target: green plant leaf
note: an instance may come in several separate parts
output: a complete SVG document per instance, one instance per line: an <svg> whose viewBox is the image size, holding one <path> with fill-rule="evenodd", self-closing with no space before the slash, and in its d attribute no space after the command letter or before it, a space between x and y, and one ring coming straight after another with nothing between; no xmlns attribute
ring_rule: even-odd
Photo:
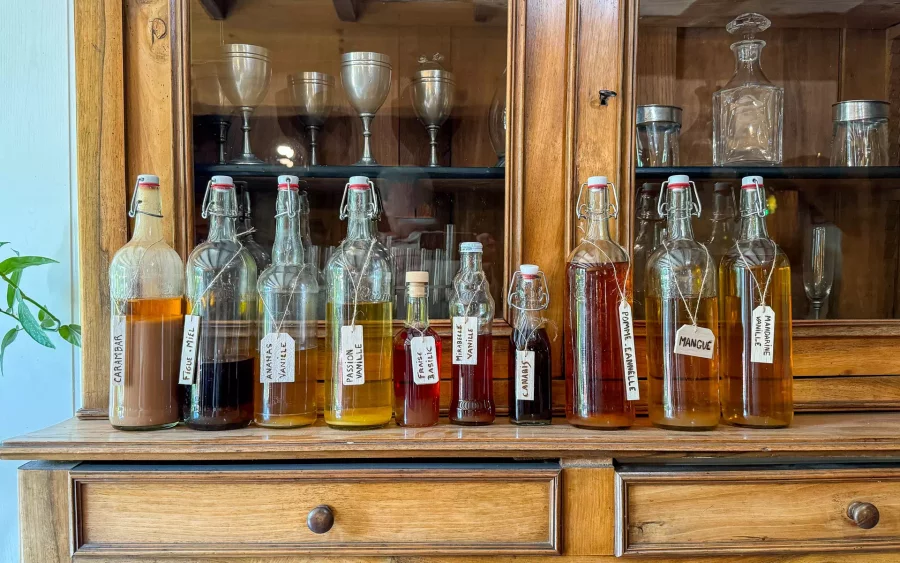
<svg viewBox="0 0 900 563"><path fill-rule="evenodd" d="M12 309L19 294L18 286L21 280L23 270L19 269L13 271L10 277L12 284L9 284L7 290L7 304L10 309Z"/></svg>
<svg viewBox="0 0 900 563"><path fill-rule="evenodd" d="M5 349L16 339L18 332L18 328L14 327L7 332L4 336L1 344L0 342L0 375L3 375L3 360Z"/></svg>
<svg viewBox="0 0 900 563"><path fill-rule="evenodd" d="M81 342L82 338L80 325L72 324L68 325L61 325L59 328L59 334L63 339L76 346L81 348Z"/></svg>
<svg viewBox="0 0 900 563"><path fill-rule="evenodd" d="M43 330L24 301L19 301L18 308L18 318L24 329L37 343L49 348L55 348L52 342Z"/></svg>
<svg viewBox="0 0 900 563"><path fill-rule="evenodd" d="M5 246L3 245L9 244L9 241L3 241L1 242L0 243L0 247Z"/></svg>
<svg viewBox="0 0 900 563"><path fill-rule="evenodd" d="M14 271L29 267L59 262L49 258L37 256L16 256L5 259L0 264L0 274L4 275L8 275Z"/></svg>

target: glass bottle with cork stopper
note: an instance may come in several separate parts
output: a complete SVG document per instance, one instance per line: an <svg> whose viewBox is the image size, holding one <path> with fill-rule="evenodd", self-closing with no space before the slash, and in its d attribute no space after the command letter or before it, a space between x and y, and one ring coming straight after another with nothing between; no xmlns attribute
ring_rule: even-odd
<svg viewBox="0 0 900 563"><path fill-rule="evenodd" d="M739 237L722 261L719 272L719 294L724 303L721 324L721 340L720 353L722 420L730 424L753 427L784 427L791 423L793 415L792 382L791 272L788 258L768 235L765 222L766 211L763 178L759 176L743 177L741 192L741 231Z"/></svg>
<svg viewBox="0 0 900 563"><path fill-rule="evenodd" d="M380 216L380 205L373 183L365 176L353 176L345 187L340 209L340 219L348 219L347 236L335 250L325 267L326 287L326 351L329 363L325 375L325 394L324 417L328 426L345 429L376 428L387 424L392 416L392 270L389 253L377 238L374 227L375 220Z"/></svg>
<svg viewBox="0 0 900 563"><path fill-rule="evenodd" d="M316 309L319 290L314 269L306 263L304 250L297 224L301 210L298 176L283 175L278 177L278 192L276 202L276 232L272 255L272 264L259 275L257 286L259 297L259 358L255 398L254 421L257 425L271 427L295 427L313 424L316 419L316 386L318 362L316 328Z"/></svg>
<svg viewBox="0 0 900 563"><path fill-rule="evenodd" d="M702 430L715 428L719 420L717 330L718 307L716 295L716 267L706 247L694 239L691 223L692 215L701 216L701 207L695 186L686 175L673 175L664 183L658 206L660 215L667 217L667 236L648 262L646 282L646 311L648 379L648 410L651 423L660 427L682 430Z"/></svg>
<svg viewBox="0 0 900 563"><path fill-rule="evenodd" d="M618 208L609 201L608 192L615 194L615 187L603 176L594 176L582 185L576 207L576 220L585 220L582 239L567 259L567 284L564 328L565 338L566 412L568 423L584 428L607 429L626 428L634 423L634 400L639 399L630 303L629 298L629 258L627 252L610 238L608 219L617 217ZM587 202L582 205L584 188L587 187Z"/></svg>
<svg viewBox="0 0 900 563"><path fill-rule="evenodd" d="M183 325L183 263L177 252L166 243L163 232L159 177L143 173L137 177L129 214L135 221L133 236L114 256L109 271L111 307L111 350L109 418L113 427L124 430L148 430L172 427L180 420L178 389L180 350Z"/></svg>
<svg viewBox="0 0 900 563"><path fill-rule="evenodd" d="M406 319L404 327L394 336L393 371L395 421L399 426L412 427L426 427L438 424L440 405L440 383L441 339L429 324L428 301L429 274L425 271L406 271Z"/></svg>
<svg viewBox="0 0 900 563"><path fill-rule="evenodd" d="M256 263L236 232L238 206L233 180L227 176L214 176L208 184L201 207L201 216L210 220L209 239L197 246L190 255L186 267L186 292L187 302L180 374L183 397L183 418L188 427L200 430L225 430L248 426L254 417L253 393L257 344L257 325L258 299L256 287L257 273Z"/></svg>
<svg viewBox="0 0 900 563"><path fill-rule="evenodd" d="M551 380L552 374L550 341L541 312L549 307L549 292L544 275L535 264L523 264L514 275L509 288L507 301L510 308L513 331L510 336L508 363L510 378L508 397L510 423L522 425L544 425L552 423Z"/></svg>

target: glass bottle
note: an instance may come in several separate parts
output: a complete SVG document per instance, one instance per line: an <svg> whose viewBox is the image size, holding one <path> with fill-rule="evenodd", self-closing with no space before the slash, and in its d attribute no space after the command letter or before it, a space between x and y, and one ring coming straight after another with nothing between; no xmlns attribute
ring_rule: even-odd
<svg viewBox="0 0 900 563"><path fill-rule="evenodd" d="M463 242L459 248L461 266L453 281L453 288L449 306L453 337L451 397L449 416L451 423L466 425L490 425L495 419L495 405L493 397L492 348L492 324L494 316L494 303L482 264L483 244L476 242Z"/></svg>
<svg viewBox="0 0 900 563"><path fill-rule="evenodd" d="M509 417L511 423L522 425L546 425L552 422L551 382L552 375L550 342L541 312L549 306L549 293L544 275L536 265L523 264L514 275L507 295L510 308L513 331L510 336L508 355L508 372L510 376L508 391Z"/></svg>
<svg viewBox="0 0 900 563"><path fill-rule="evenodd" d="M771 83L760 68L760 56L766 41L753 38L755 34L768 29L771 23L766 17L756 13L749 13L739 16L725 27L730 34L742 33L745 38L730 45L736 57L735 73L725 87L713 94L713 163L718 166L733 165L777 165L782 163L782 148L784 89Z"/></svg>
<svg viewBox="0 0 900 563"><path fill-rule="evenodd" d="M403 328L395 335L393 343L393 374L395 417L397 425L407 427L428 427L438 423L440 406L440 385L441 339L429 324L428 299L429 274L425 271L407 271L405 276L406 286L406 320Z"/></svg>
<svg viewBox="0 0 900 563"><path fill-rule="evenodd" d="M335 250L325 267L327 291L326 318L326 347L329 363L325 375L325 400L324 413L326 424L336 428L357 429L376 428L387 424L392 416L392 269L388 251L376 237L374 222L380 214L380 205L375 195L374 186L365 176L353 176L345 187L339 217L348 219L347 236Z"/></svg>
<svg viewBox="0 0 900 563"><path fill-rule="evenodd" d="M717 268L722 259L733 247L736 239L738 223L736 221L737 214L735 208L735 202L731 184L727 182L717 182L714 191L711 234L705 244Z"/></svg>
<svg viewBox="0 0 900 563"><path fill-rule="evenodd" d="M666 200L659 199L659 213L667 218L667 235L661 247L656 250L648 262L646 284L646 310L648 379L649 387L648 408L650 421L656 426L682 430L713 429L719 421L717 335L716 268L706 247L694 240L691 225L691 215L700 216L701 208L694 184L686 175L675 175L662 185Z"/></svg>
<svg viewBox="0 0 900 563"><path fill-rule="evenodd" d="M132 239L115 254L109 269L111 306L111 350L109 418L113 427L124 430L147 430L173 427L181 419L178 398L179 365L183 322L183 263L177 252L166 243L164 237L158 176L145 174L138 176L128 216L136 217Z"/></svg>
<svg viewBox="0 0 900 563"><path fill-rule="evenodd" d="M182 358L181 381L183 388L183 417L187 426L199 430L225 430L247 426L253 419L253 400L255 365L257 350L257 270L255 262L247 249L237 237L236 222L238 214L237 201L233 180L227 176L214 176L208 184L200 214L209 220L209 238L192 251L187 262L186 279L187 315L185 319L185 338L189 339L192 332L197 334L194 369L186 369L188 363Z"/></svg>
<svg viewBox="0 0 900 563"><path fill-rule="evenodd" d="M628 398L624 368L623 343L620 332L620 304L627 302L629 265L627 252L610 238L608 222L610 216L617 217L616 206L611 205L608 198L609 184L605 176L588 178L588 199L586 204L581 203L581 193L576 208L577 218L586 220L583 238L567 258L567 300L564 315L566 394L566 417L570 424L586 428L607 429L624 428L633 425L635 414L633 403Z"/></svg>
<svg viewBox="0 0 900 563"><path fill-rule="evenodd" d="M636 218L636 231L633 249L633 314L636 319L645 319L644 298L644 282L647 261L652 253L661 244L664 228L664 222L657 210L657 203L659 196L660 184L645 183L639 191Z"/></svg>
<svg viewBox="0 0 900 563"><path fill-rule="evenodd" d="M297 224L301 209L298 176L283 175L278 177L278 191L276 203L276 231L271 265L260 274L257 283L259 298L259 359L257 366L254 421L257 425L269 427L295 427L313 424L316 419L316 384L318 368L316 306L319 291L314 269L307 264Z"/></svg>
<svg viewBox="0 0 900 563"><path fill-rule="evenodd" d="M256 263L258 272L261 272L271 264L271 256L255 239L253 234L254 230L251 217L251 205L250 196L246 182L238 182L239 204L238 232L244 245Z"/></svg>
<svg viewBox="0 0 900 563"><path fill-rule="evenodd" d="M756 427L784 427L790 424L793 416L792 381L791 273L788 258L767 234L765 219L766 212L763 179L758 176L743 177L741 193L741 230L739 238L722 261L719 272L719 294L725 305L721 323L721 389L720 396L723 421L734 425Z"/></svg>

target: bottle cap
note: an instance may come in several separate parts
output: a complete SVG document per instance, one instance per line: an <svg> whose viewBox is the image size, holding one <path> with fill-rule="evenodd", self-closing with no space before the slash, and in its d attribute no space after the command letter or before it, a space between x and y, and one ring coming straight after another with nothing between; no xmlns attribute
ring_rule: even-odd
<svg viewBox="0 0 900 563"><path fill-rule="evenodd" d="M747 176L742 178L742 189L755 189L757 184L760 186L764 186L763 178L760 176Z"/></svg>
<svg viewBox="0 0 900 563"><path fill-rule="evenodd" d="M673 175L668 178L668 182L667 187L670 189L685 189L690 186L690 181L689 176L685 175Z"/></svg>
<svg viewBox="0 0 900 563"><path fill-rule="evenodd" d="M483 252L483 245L479 242L462 242L459 249L461 253L479 253Z"/></svg>
<svg viewBox="0 0 900 563"><path fill-rule="evenodd" d="M354 176L349 178L349 188L356 190L367 190L370 188L369 183L369 178L364 176Z"/></svg>
<svg viewBox="0 0 900 563"><path fill-rule="evenodd" d="M280 175L278 178L278 190L285 190L289 189L295 191L299 189L299 177L292 175Z"/></svg>
<svg viewBox="0 0 900 563"><path fill-rule="evenodd" d="M225 190L234 188L234 183L232 177L228 176L213 176L211 180L211 187L214 189L221 189Z"/></svg>
<svg viewBox="0 0 900 563"><path fill-rule="evenodd" d="M138 187L143 188L150 189L154 189L159 187L159 177L155 175L149 174L140 174L137 178Z"/></svg>
<svg viewBox="0 0 900 563"><path fill-rule="evenodd" d="M587 183L589 189L603 189L607 188L608 180L606 176L593 176L588 178Z"/></svg>
<svg viewBox="0 0 900 563"><path fill-rule="evenodd" d="M537 276L539 272L539 268L537 265L529 264L521 264L520 267L520 271L523 277L527 279L532 279Z"/></svg>
<svg viewBox="0 0 900 563"><path fill-rule="evenodd" d="M406 283L412 283L427 284L429 281L429 273L426 271L407 271L405 275L405 279Z"/></svg>

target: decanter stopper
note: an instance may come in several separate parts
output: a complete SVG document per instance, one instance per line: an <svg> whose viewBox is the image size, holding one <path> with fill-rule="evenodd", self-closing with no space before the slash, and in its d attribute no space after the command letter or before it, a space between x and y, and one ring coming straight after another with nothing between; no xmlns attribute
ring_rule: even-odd
<svg viewBox="0 0 900 563"><path fill-rule="evenodd" d="M771 25L771 21L763 15L758 13L746 13L737 17L726 25L726 30L732 34L742 33L745 40L752 40L755 34L767 30Z"/></svg>

